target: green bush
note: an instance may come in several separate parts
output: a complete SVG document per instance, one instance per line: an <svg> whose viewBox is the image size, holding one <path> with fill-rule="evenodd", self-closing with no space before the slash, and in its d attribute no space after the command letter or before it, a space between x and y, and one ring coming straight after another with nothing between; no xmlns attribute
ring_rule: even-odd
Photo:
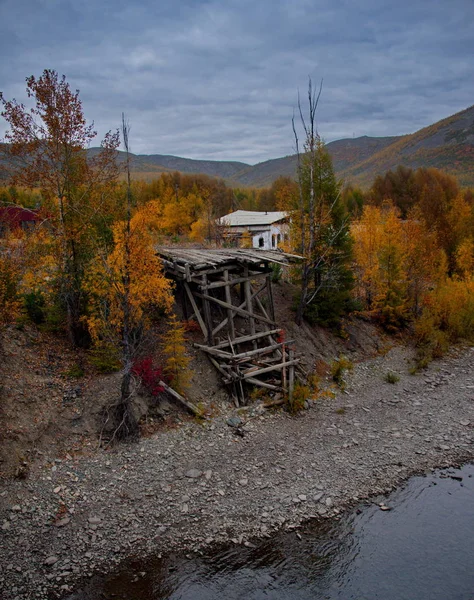
<svg viewBox="0 0 474 600"><path fill-rule="evenodd" d="M89 362L101 373L113 373L119 371L121 368L121 364L118 350L111 344L104 343L93 348L89 354Z"/></svg>
<svg viewBox="0 0 474 600"><path fill-rule="evenodd" d="M274 283L278 283L281 279L283 272L281 265L280 265L276 263L272 263L271 266L272 273L271 277L271 281Z"/></svg>
<svg viewBox="0 0 474 600"><path fill-rule="evenodd" d="M77 363L73 365L65 372L65 377L76 378L80 378L84 376L84 371L82 367L78 364Z"/></svg>
<svg viewBox="0 0 474 600"><path fill-rule="evenodd" d="M43 294L39 291L33 291L23 296L24 307L29 318L32 322L38 325L44 323L46 318L45 311L45 300Z"/></svg>

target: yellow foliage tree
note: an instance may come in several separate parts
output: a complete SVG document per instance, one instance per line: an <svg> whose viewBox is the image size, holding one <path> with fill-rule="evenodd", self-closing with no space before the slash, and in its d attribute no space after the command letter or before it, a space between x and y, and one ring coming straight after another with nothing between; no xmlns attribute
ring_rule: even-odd
<svg viewBox="0 0 474 600"><path fill-rule="evenodd" d="M351 229L354 240L354 245L353 249L357 272L355 292L358 297L363 300L365 305L370 312L375 306L380 293L381 285L379 254L382 245L383 235L383 230L382 217L380 208L373 206L366 206L360 219L354 222Z"/></svg>
<svg viewBox="0 0 474 600"><path fill-rule="evenodd" d="M474 278L474 240L472 237L468 237L458 247L455 255L456 265L456 270L461 279L467 281L470 279Z"/></svg>
<svg viewBox="0 0 474 600"><path fill-rule="evenodd" d="M185 330L182 324L178 320L174 313L169 320L169 329L163 339L163 351L166 356L164 371L171 384L178 392L183 393L189 386L190 375L189 366L191 359L186 355L185 334Z"/></svg>
<svg viewBox="0 0 474 600"><path fill-rule="evenodd" d="M253 244L252 240L252 236L248 230L244 231L240 239L240 247L243 248L252 248Z"/></svg>
<svg viewBox="0 0 474 600"><path fill-rule="evenodd" d="M120 398L115 407L116 428L113 435L117 437L137 437L138 427L131 408L131 388L133 364L138 352L144 334L150 323L150 314L153 307L170 312L173 300L171 284L164 275L160 261L155 252L152 233L152 229L157 227L156 207L150 203L132 213L132 202L128 146L128 128L123 117L123 136L127 154L127 219L116 222L112 228L113 238L113 248L109 253L93 263L89 270L86 282L86 287L91 297L89 314L87 321L92 338L96 344L107 342L119 347L123 367Z"/></svg>
<svg viewBox="0 0 474 600"><path fill-rule="evenodd" d="M6 252L6 244L2 244L3 248L0 251L0 326L10 323L16 319L21 314L21 302L18 296L18 289L21 271L18 256L16 255L14 247L10 247Z"/></svg>

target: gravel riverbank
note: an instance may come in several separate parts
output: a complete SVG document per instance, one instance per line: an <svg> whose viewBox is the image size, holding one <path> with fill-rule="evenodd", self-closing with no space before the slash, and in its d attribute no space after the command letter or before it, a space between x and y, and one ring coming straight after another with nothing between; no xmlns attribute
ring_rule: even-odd
<svg viewBox="0 0 474 600"><path fill-rule="evenodd" d="M414 376L409 374L410 351L397 346L385 356L359 363L347 378L347 389L335 398L323 398L295 418L284 413L264 414L249 410L243 418L243 438L227 422L228 415L222 415L202 425L190 423L129 446L76 459L50 461L27 480L5 482L0 492L0 517L2 542L0 552L0 591L3 600L65 597L95 572L107 572L129 556L183 549L190 551L220 542L245 543L254 536L268 535L277 528L292 528L311 516L332 517L349 504L388 491L414 473L440 466L447 466L474 459L474 347L433 363L427 371ZM401 378L396 384L386 383L383 378L390 370Z"/></svg>

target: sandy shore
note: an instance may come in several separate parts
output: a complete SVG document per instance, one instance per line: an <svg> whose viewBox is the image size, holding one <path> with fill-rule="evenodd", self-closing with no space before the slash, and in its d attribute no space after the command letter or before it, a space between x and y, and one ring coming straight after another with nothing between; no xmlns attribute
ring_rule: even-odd
<svg viewBox="0 0 474 600"><path fill-rule="evenodd" d="M93 573L110 571L129 556L185 549L190 551L221 542L244 543L254 536L270 535L275 529L292 527L313 516L327 519L358 500L387 492L414 473L474 459L474 348L468 349L432 364L428 370L415 376L409 374L410 352L396 347L385 356L361 363L347 376L347 389L333 398L319 399L295 418L284 413L264 414L251 410L242 415L244 436L240 437L227 423L230 412L201 425L193 422L138 443L88 457L58 461L51 459L27 480L3 483L0 493L0 517L2 542L0 552L0 591L3 600L65 597ZM386 383L383 378L389 370L401 376L396 384Z"/></svg>

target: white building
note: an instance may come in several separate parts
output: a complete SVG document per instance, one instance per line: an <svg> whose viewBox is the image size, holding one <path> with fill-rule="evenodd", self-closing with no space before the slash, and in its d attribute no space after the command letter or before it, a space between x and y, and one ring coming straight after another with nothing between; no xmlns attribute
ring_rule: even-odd
<svg viewBox="0 0 474 600"><path fill-rule="evenodd" d="M278 248L283 242L288 240L289 233L288 214L282 211L252 211L238 210L218 219L218 223L221 229L224 240L234 246L241 246L243 241L241 237L250 235L252 247L269 250Z"/></svg>

